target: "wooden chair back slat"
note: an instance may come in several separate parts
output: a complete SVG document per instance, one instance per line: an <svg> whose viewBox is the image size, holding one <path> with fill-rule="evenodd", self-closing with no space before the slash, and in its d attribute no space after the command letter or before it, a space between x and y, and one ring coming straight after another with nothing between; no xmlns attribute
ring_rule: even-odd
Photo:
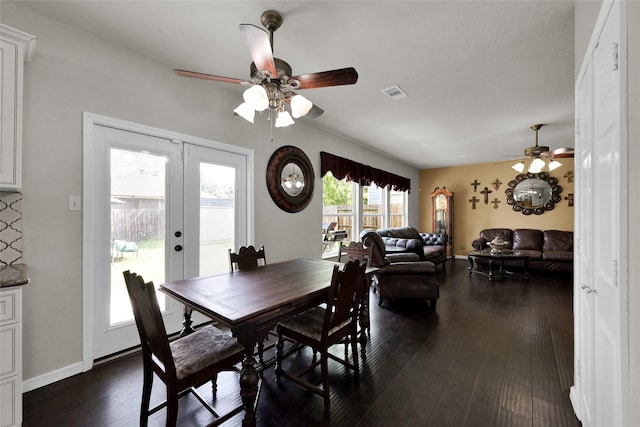
<svg viewBox="0 0 640 427"><path fill-rule="evenodd" d="M264 246L261 246L259 250L256 250L254 246L250 245L251 246L244 246L240 247L237 253L229 249L229 254L231 271L238 270L246 270L258 268L260 265L259 261L262 260L262 265L266 265L266 259Z"/></svg>

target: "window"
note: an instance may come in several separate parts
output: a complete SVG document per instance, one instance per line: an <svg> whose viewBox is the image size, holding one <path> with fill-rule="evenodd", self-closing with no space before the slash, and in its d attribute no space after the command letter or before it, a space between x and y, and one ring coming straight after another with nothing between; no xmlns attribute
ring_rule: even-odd
<svg viewBox="0 0 640 427"><path fill-rule="evenodd" d="M328 171L323 178L323 217L322 256L326 257L337 256L339 242L359 241L360 233L364 230L374 230L387 227L398 227L406 225L406 210L407 199L406 192L402 192L379 187L374 183L367 186L362 186L352 181L347 182L346 179L338 180Z"/></svg>

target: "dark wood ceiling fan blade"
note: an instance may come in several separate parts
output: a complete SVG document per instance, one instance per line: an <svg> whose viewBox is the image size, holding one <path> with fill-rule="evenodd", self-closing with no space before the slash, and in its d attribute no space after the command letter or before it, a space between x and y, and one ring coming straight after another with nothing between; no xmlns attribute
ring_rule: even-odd
<svg viewBox="0 0 640 427"><path fill-rule="evenodd" d="M315 73L306 74L292 77L292 79L299 81L301 85L296 89L308 89L355 84L358 79L358 72L352 67Z"/></svg>
<svg viewBox="0 0 640 427"><path fill-rule="evenodd" d="M209 80L218 81L227 83L244 84L249 83L245 80L220 76L202 73L185 70L178 69L174 69L174 73L181 76Z"/></svg>
<svg viewBox="0 0 640 427"><path fill-rule="evenodd" d="M269 35L267 32L256 26L251 24L240 24L239 26L252 59L258 71L268 71L271 75L273 77L277 76L276 66L273 58L273 54Z"/></svg>

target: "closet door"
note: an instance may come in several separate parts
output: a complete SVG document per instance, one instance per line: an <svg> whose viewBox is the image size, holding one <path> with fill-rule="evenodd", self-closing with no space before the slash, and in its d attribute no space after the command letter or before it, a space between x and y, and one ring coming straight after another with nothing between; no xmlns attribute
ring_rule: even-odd
<svg viewBox="0 0 640 427"><path fill-rule="evenodd" d="M595 404L595 368L593 331L594 327L594 314L593 253L593 242L590 230L594 230L593 207L593 62L589 60L586 70L576 92L577 125L575 155L576 174L575 247L575 255L576 263L574 271L574 312L576 325L574 370L576 381L577 399L574 404L584 427L592 426L592 414Z"/></svg>
<svg viewBox="0 0 640 427"><path fill-rule="evenodd" d="M576 231L575 322L576 326L575 385L570 395L576 412L583 426L627 426L628 398L628 316L627 311L628 279L627 275L628 265L627 145L626 72L626 2L616 1L603 4L576 91L577 106L576 175L577 193Z"/></svg>
<svg viewBox="0 0 640 427"><path fill-rule="evenodd" d="M597 410L595 414L595 426L622 426L622 370L623 344L621 340L621 329L626 309L621 299L621 276L624 271L621 248L626 248L626 196L626 143L626 138L623 134L623 120L621 76L624 65L624 52L620 45L623 23L621 15L621 2L615 2L607 19L593 55L594 77L594 117L593 124L594 194L596 198L594 205L593 255L594 273L593 282L595 324L594 328L596 373L595 377Z"/></svg>

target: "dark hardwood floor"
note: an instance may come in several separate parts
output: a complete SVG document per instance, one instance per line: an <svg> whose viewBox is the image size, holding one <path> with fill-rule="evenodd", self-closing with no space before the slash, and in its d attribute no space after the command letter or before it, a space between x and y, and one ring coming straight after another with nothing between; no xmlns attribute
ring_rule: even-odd
<svg viewBox="0 0 640 427"><path fill-rule="evenodd" d="M265 372L257 413L258 426L547 426L579 426L568 397L573 375L573 336L572 285L570 276L533 274L529 281L509 278L491 283L480 275L468 276L465 259L447 263L446 269L437 268L441 292L436 311L432 313L422 301L397 301L378 308L376 295L371 295L371 338L367 345L367 360L361 363L361 382L357 387L341 365L330 362L332 373L332 417L324 420L322 399L283 379L282 387L276 387L272 368ZM24 426L132 426L138 424L142 377L140 354L135 354L98 366L91 371L24 394ZM179 426L203 426L213 421L208 412L190 395L180 400ZM225 373L219 377L217 402L222 410L239 403L237 373ZM152 402L163 400L164 385L156 378ZM150 418L149 426L164 426L164 409ZM225 425L241 425L241 414ZM291 355L286 363L298 363L299 358ZM200 388L210 398L210 386ZM334 351L343 353L344 347L336 346ZM310 354L303 352L305 361Z"/></svg>

